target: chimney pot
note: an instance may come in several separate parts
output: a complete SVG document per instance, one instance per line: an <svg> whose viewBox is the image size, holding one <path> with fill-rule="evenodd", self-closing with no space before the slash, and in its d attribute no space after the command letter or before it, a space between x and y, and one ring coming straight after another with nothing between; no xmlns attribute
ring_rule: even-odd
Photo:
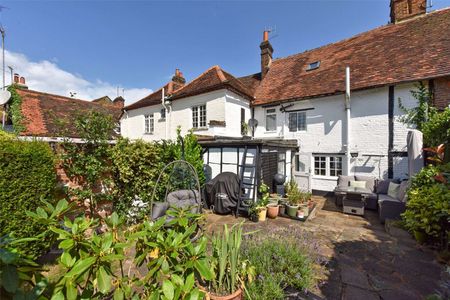
<svg viewBox="0 0 450 300"><path fill-rule="evenodd" d="M25 78L24 77L20 77L19 81L20 79L20 84L25 85L26 83L25 82Z"/></svg>
<svg viewBox="0 0 450 300"><path fill-rule="evenodd" d="M19 83L19 78L20 78L18 73L14 73L14 80L13 78L14 82L15 83L17 83L15 84Z"/></svg>
<svg viewBox="0 0 450 300"><path fill-rule="evenodd" d="M265 30L263 33L263 42L270 40L269 39L269 31Z"/></svg>

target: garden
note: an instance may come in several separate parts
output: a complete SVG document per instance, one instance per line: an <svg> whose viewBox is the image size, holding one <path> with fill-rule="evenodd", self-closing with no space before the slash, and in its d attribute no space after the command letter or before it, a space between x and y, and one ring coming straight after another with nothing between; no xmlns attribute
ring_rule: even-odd
<svg viewBox="0 0 450 300"><path fill-rule="evenodd" d="M190 206L169 208L163 216L152 218L154 204L163 203L169 186L176 188L189 186L204 183L202 150L192 133L173 142L169 141L149 143L118 138L114 144L109 141L114 125L108 116L93 112L76 120L76 128L84 143L72 143L69 139L53 145L39 141L23 141L10 134L0 133L0 200L2 204L0 212L0 292L3 299L275 299L285 299L286 290L305 292L316 284L321 264L311 237L298 232L287 234L280 229L269 232L250 230L242 223L222 227L217 232L204 231L205 216ZM258 209L267 204L268 194L262 187L262 201L258 202ZM180 168L174 161L184 161L192 169Z"/></svg>

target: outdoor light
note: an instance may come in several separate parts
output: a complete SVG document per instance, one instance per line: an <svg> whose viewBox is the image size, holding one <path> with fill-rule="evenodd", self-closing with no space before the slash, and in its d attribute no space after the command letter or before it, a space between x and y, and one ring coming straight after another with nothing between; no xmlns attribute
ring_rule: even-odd
<svg viewBox="0 0 450 300"><path fill-rule="evenodd" d="M355 158L359 156L359 153L357 152L351 152L350 154L352 158Z"/></svg>

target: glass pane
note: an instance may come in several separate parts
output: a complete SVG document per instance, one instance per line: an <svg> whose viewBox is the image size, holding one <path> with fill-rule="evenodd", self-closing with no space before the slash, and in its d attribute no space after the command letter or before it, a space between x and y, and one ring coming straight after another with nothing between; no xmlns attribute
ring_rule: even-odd
<svg viewBox="0 0 450 300"><path fill-rule="evenodd" d="M268 131L272 131L276 130L276 115L267 115L266 118L266 130Z"/></svg>

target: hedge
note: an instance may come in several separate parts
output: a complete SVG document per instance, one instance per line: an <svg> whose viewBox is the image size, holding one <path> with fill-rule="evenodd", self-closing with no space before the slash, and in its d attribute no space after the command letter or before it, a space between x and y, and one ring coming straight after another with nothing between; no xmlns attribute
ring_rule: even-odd
<svg viewBox="0 0 450 300"><path fill-rule="evenodd" d="M15 139L0 139L0 236L3 237L7 235L20 238L25 237L33 237L41 232L42 227L31 220L25 213L28 209L34 211L38 206L42 205L41 199L52 200L53 192L56 185L55 158L53 153L49 145L45 143L36 141L28 142ZM33 242L28 242L18 247L26 254L36 257L49 247L49 245Z"/></svg>

